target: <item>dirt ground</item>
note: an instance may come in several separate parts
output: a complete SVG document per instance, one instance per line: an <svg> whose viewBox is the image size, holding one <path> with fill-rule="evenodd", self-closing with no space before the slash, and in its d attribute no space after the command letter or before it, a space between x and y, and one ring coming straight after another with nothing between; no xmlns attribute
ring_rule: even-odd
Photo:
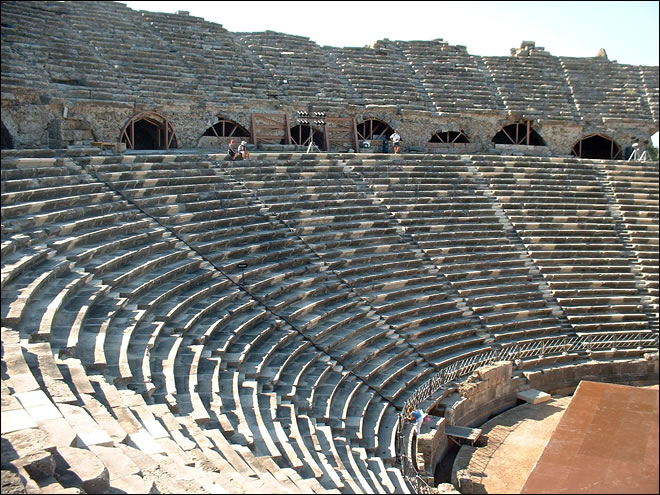
<svg viewBox="0 0 660 495"><path fill-rule="evenodd" d="M556 426L563 415L572 397L554 397L549 401L539 404L523 404L499 415L482 426L482 434L488 437L487 445L476 449L470 459L467 468L472 478L474 493L507 494L515 494L520 493L529 475L548 442Z"/></svg>

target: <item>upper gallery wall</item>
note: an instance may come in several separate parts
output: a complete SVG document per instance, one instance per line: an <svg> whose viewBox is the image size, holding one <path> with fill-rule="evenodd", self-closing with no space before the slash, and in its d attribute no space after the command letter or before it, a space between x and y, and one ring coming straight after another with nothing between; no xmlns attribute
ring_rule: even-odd
<svg viewBox="0 0 660 495"><path fill-rule="evenodd" d="M321 47L308 38L273 32L231 33L220 25L183 13L171 14L136 11L118 2L2 2L2 71L3 147L23 148L50 147L85 144L94 141L119 141L121 129L139 112L153 112L168 119L176 133L178 147L197 147L204 132L223 118L251 130L251 114L284 113L294 123L296 111L323 112L328 116L354 118L357 124L375 119L400 130L408 150L427 151L432 135L444 132L463 133L476 151L491 148L493 137L507 125L527 121L552 153L568 154L572 145L583 136L604 135L624 146L636 137L646 138L658 130L658 67L624 65L607 59L605 52L589 58L557 57L526 40L507 57L470 55L466 47L450 45L441 39L426 41L376 41L371 47ZM6 147L5 134L14 142Z"/></svg>

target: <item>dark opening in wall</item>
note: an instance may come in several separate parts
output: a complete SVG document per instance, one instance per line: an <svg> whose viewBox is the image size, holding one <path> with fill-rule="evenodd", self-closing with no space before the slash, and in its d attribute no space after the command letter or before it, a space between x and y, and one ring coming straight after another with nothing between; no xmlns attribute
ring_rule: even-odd
<svg viewBox="0 0 660 495"><path fill-rule="evenodd" d="M290 129L291 139L291 144L302 145L306 146L309 145L309 140L311 132L310 126L306 125L296 125ZM322 131L315 129L314 130L312 137L314 144L321 150L325 150L325 136ZM280 144L286 144L283 139Z"/></svg>
<svg viewBox="0 0 660 495"><path fill-rule="evenodd" d="M394 131L387 123L376 119L369 119L357 125L358 141L367 140L373 140L380 139L383 135L387 140Z"/></svg>
<svg viewBox="0 0 660 495"><path fill-rule="evenodd" d="M3 123L2 124L1 145L1 149L14 149L14 140L11 134Z"/></svg>
<svg viewBox="0 0 660 495"><path fill-rule="evenodd" d="M610 138L600 135L592 135L578 141L573 147L571 151L572 154L580 158L599 159L625 159L619 145Z"/></svg>
<svg viewBox="0 0 660 495"><path fill-rule="evenodd" d="M143 120L135 122L134 131L134 149L157 149L160 147L159 142L159 128L151 123Z"/></svg>
<svg viewBox="0 0 660 495"><path fill-rule="evenodd" d="M237 123L230 120L221 119L215 124L204 132L203 136L228 137L245 137L249 139L250 135L249 131Z"/></svg>
<svg viewBox="0 0 660 495"><path fill-rule="evenodd" d="M510 124L504 127L493 137L492 142L495 144L500 144L538 146L546 146L546 144L539 134L532 128L530 122L517 122L519 123Z"/></svg>
<svg viewBox="0 0 660 495"><path fill-rule="evenodd" d="M437 132L433 135L429 141L429 143L470 143L469 139L463 131L441 131Z"/></svg>
<svg viewBox="0 0 660 495"><path fill-rule="evenodd" d="M176 134L170 122L163 117L155 113L144 113L131 118L122 131L120 142L126 143L126 148L135 150L166 149L171 149L178 148Z"/></svg>
<svg viewBox="0 0 660 495"><path fill-rule="evenodd" d="M436 466L434 474L434 485L436 486L441 483L451 483L451 478L453 465L461 447L455 443L450 441L450 446L440 461Z"/></svg>

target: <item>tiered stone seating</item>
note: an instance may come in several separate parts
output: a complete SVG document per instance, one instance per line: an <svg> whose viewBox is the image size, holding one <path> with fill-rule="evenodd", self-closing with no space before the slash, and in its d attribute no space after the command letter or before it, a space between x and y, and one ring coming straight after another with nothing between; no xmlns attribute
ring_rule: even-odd
<svg viewBox="0 0 660 495"><path fill-rule="evenodd" d="M648 317L640 310L642 303L639 293L630 293L629 289L636 288L637 278L625 250L608 205L607 199L595 169L589 163L555 159L488 158L482 157L475 161L477 172L487 179L492 190L514 228L524 243L530 257L543 276L576 333L620 330L649 331ZM617 289L627 289L618 294Z"/></svg>
<svg viewBox="0 0 660 495"><path fill-rule="evenodd" d="M204 91L199 87L199 77L181 54L153 31L150 26L139 13L119 3L107 2L94 2L71 9L68 22L79 30L81 36L110 67L116 73L120 73L125 83L140 100L153 102L164 101L171 102L181 98L189 99L205 97ZM101 25L107 29L97 29Z"/></svg>
<svg viewBox="0 0 660 495"><path fill-rule="evenodd" d="M479 176L470 168L468 162L447 156L431 160L407 160L397 166L388 166L387 173L383 173L382 165L366 159L355 165L355 170L367 180L373 190L411 238L436 265L447 287L438 291L439 286L434 289L436 296L454 293L460 296L464 315L455 311L428 329L437 350L433 355L440 362L446 362L445 354L450 351L460 353L493 340L507 342L562 332L562 323L557 317L558 309L546 295L543 280L533 268L521 245L512 234L512 228L504 219L505 215L489 197L485 185L480 184Z"/></svg>
<svg viewBox="0 0 660 495"><path fill-rule="evenodd" d="M35 12L45 20L45 28L38 33L42 37L43 51L48 57L46 71L61 97L62 91L73 100L116 101L124 102L133 100L133 90L119 71L90 45L85 37L85 31L72 30L72 25L83 25L85 21L76 15L77 10L69 5L53 2L47 4L46 8L42 10L35 5ZM5 14L3 9L3 19Z"/></svg>
<svg viewBox="0 0 660 495"><path fill-rule="evenodd" d="M24 6L19 6L19 2L7 2L3 4L2 15L3 28L1 34L2 38L2 91L8 93L28 87L45 91L49 83L42 78L33 78L31 72L35 68L45 69L48 63L48 51L43 49L41 36L49 32L45 27L47 22L45 13L39 7L31 8L26 12ZM29 43L24 42L29 39Z"/></svg>
<svg viewBox="0 0 660 495"><path fill-rule="evenodd" d="M397 419L404 403L439 367L490 348L491 341L504 343L566 333L568 323L583 333L653 329L651 312L657 311L657 257L654 269L648 233L657 234L657 193L648 189L658 180L651 167L637 177L609 162L478 157L398 156L391 160L360 159L352 155L263 156L238 163L221 161L217 155L164 155L78 156L73 152L62 157L18 158L2 153L2 222L3 460L18 467L30 491L151 492L410 492L396 463ZM580 235L594 242L595 250L564 233L568 210L585 225ZM559 247L584 256L569 266ZM639 261L640 273L623 266ZM599 250L615 263L600 263ZM565 201L556 207L558 185ZM516 318L535 322L517 327Z"/></svg>
<svg viewBox="0 0 660 495"><path fill-rule="evenodd" d="M134 245L137 239L148 242L163 236L163 232L136 210L130 212L125 201L76 166L52 158L50 164L3 160L3 237L20 250L3 254L3 340L3 364L12 377L6 382L15 397L22 401L32 423L24 422L20 429L31 428L30 451L17 452L21 457L40 452L56 452L68 461L73 471L67 474L57 468L60 482L81 483L86 490L104 492L110 487L150 491L156 478L136 475L140 470L117 466L127 457L120 452L119 445L135 434L135 440L153 436L136 422L134 431L110 413L110 403L99 404L95 383L85 372L80 359L67 356L76 354L80 343L72 339L76 327L83 324L88 307L105 297L103 281L91 278L98 272L89 272L90 263ZM44 251L47 255L29 264L12 264L12 255L20 255L23 248ZM51 481L41 481L41 470L27 466L29 483L42 487L54 485ZM16 430L10 440L16 449L28 432ZM89 313L88 321L100 315L98 303ZM217 490L221 486L208 483L207 489ZM99 209L96 202L105 202L106 209ZM115 237L114 247L104 236ZM62 194L57 202L47 198ZM121 343L117 342L112 351L119 351ZM72 194L72 206L64 199ZM116 391L110 384L106 392ZM113 400L112 407L121 407Z"/></svg>
<svg viewBox="0 0 660 495"><path fill-rule="evenodd" d="M315 111L323 111L337 115L342 115L346 104L355 101L355 94L344 74L327 63L320 47L306 37L283 34L270 31L256 33L239 33L240 38L250 51L255 54L274 79L278 81L281 90L288 101L301 106L302 109L307 110L307 105L313 105Z"/></svg>
<svg viewBox="0 0 660 495"><path fill-rule="evenodd" d="M607 161L602 164L616 204L616 208L620 213L624 229L623 236L627 246L635 255L640 269L639 274L643 279L650 298L649 304L657 319L659 294L658 289L659 282L658 251L658 165L651 162L628 162L624 165L619 162Z"/></svg>
<svg viewBox="0 0 660 495"><path fill-rule="evenodd" d="M360 103L368 106L391 106L408 110L423 111L434 111L433 105L417 76L407 63L405 58L394 42L379 41L372 47L357 48L349 47L340 48L330 47L322 47L330 64L334 63L342 72L361 99Z"/></svg>
<svg viewBox="0 0 660 495"><path fill-rule="evenodd" d="M6 265L3 257L3 324L10 337L25 339L29 354L37 357L11 372L18 379L31 368L39 369L38 380L43 381L46 393L57 403L61 414L87 450L97 445L109 448L100 466L110 465L108 459L119 455L118 445L126 441L143 464L164 469L169 463L171 476L176 478L177 466L185 472L203 458L213 457L212 450L200 455L194 442L181 435L180 427L171 433L161 423L162 412L154 414L141 397L124 385L143 393L146 398L171 391L171 409L202 424L209 421L209 414L197 391L198 384L205 377L200 347L171 331L159 317L158 311L165 311L173 299L210 283L213 279L210 265L188 249L181 250L182 243L161 228L153 229L154 222L134 207L132 213L139 221L121 223L122 217L115 214L112 228L92 216L95 211L93 205L74 209L83 218L77 222L88 230L75 231L75 218L64 217L73 227L67 229L58 222L67 201L38 200L42 198L79 192L77 204L85 205L97 199L130 212L129 204L115 192L85 200L91 186L107 187L72 165L64 168L52 158L50 166L24 170L25 163L3 161L3 233L12 233L21 229L37 242L40 234L47 254L30 265L25 263ZM313 486L297 487L289 477L278 479L274 474L287 466L264 468L266 461L254 459L249 469L267 491L303 491ZM228 483L238 486L255 486L255 481L191 475L189 471L187 485L174 484L181 488L192 485L198 490L216 492ZM112 186L126 198L148 195L147 184L158 184L157 178L139 183L146 191L131 189L138 181L117 181ZM148 476L137 476L138 469L129 478L110 482L113 487L131 486L139 491L149 491ZM21 254L21 235L13 235L4 247L9 257ZM47 208L51 210L40 229L31 231L30 210L38 214ZM102 173L103 165L90 166L95 159L83 160L89 170L109 183L114 182L110 172ZM38 188L40 175L51 188ZM160 375L175 383L161 386ZM27 318L29 313L44 314L43 318ZM157 335L162 326L169 335ZM23 354L17 345L16 360ZM154 187L155 194L167 192ZM113 159L98 157L97 162ZM105 375L93 375L102 369ZM172 185L173 190L184 185Z"/></svg>
<svg viewBox="0 0 660 495"><path fill-rule="evenodd" d="M426 326L414 322L420 315L404 314L401 307L416 296L439 287L431 265L424 266L419 252L412 251L396 232L396 225L391 222L383 208L343 174L343 166L330 160L328 164L301 165L293 163L267 168L258 162L255 170L243 166L231 171L240 175L245 185L256 190L258 195L278 218L294 229L336 276L341 291L340 295L343 300L349 288L372 308L364 307L360 300L349 300L348 304L341 304L342 312L354 316L337 322L326 330L318 327L320 309L336 298L326 287L321 295L324 306L294 306L294 310L286 316L291 322L301 314L313 311L300 328L316 343L328 349L332 356L334 351L339 361L350 358L353 365L359 363L357 349L364 353L363 344L373 346L378 340L370 343L369 338L378 339L383 343L377 348L386 349L391 339L387 334L401 327L410 327L406 335L415 346L423 347L423 342L417 338ZM341 334L336 331L344 321L350 324L357 316L363 330L348 338L349 334L338 340ZM436 318L455 307L450 304L417 311L431 319ZM375 310L391 328L382 327L368 314ZM264 172L269 174L269 181L262 180ZM321 312L336 311L332 306ZM399 300L399 305L384 304ZM278 307L278 314L285 315Z"/></svg>
<svg viewBox="0 0 660 495"><path fill-rule="evenodd" d="M500 96L489 79L490 75L478 66L479 59L468 54L465 46L453 46L439 39L431 41L421 41L397 42L408 62L420 78L424 88L438 111L444 113L454 113L505 110Z"/></svg>
<svg viewBox="0 0 660 495"><path fill-rule="evenodd" d="M639 66L640 75L646 94L646 99L650 113L654 121L658 121L659 98L660 94L658 89L660 85L660 77L656 68L649 66Z"/></svg>
<svg viewBox="0 0 660 495"><path fill-rule="evenodd" d="M523 46L517 56L499 57L482 57L485 65L490 72L506 108L510 112L520 113L527 119L545 119L574 121L579 119L578 112L558 59L539 47L532 46Z"/></svg>
<svg viewBox="0 0 660 495"><path fill-rule="evenodd" d="M212 279L184 288L171 302L157 295L160 311L153 319L154 327L148 327L134 339L135 347L149 348L140 359L151 362L144 375L152 381L153 391L148 391L154 400L166 402L175 412L191 417L200 425L218 425L239 445L249 446L263 463L270 458L272 472L297 466L296 457L282 447L276 433L283 426L272 419L270 403L262 400L261 387L269 382L268 374L257 373L254 367L260 356L270 348L281 346L283 328L261 304L271 305L271 311L283 312L292 303L302 307L317 306L334 300L326 295L328 279L305 255L304 246L263 212L263 207L250 198L247 191L220 170L208 168L208 163L169 162L93 165L94 171L119 191L180 236L188 244L224 273L230 274L262 303L246 299L246 294L224 280ZM299 375L301 367L315 361L308 351L287 362L288 366L280 370L280 388L290 389L286 379ZM247 271L238 275L237 261L248 263ZM329 473L324 480L330 489L337 488ZM215 373L220 385L216 391L210 384ZM306 286L320 285L313 295ZM311 390L298 393L301 402ZM159 336L149 336L150 328ZM250 217L255 225L250 229Z"/></svg>
<svg viewBox="0 0 660 495"><path fill-rule="evenodd" d="M643 119L648 117L647 95L640 91L641 87L640 73L636 66L617 64L602 57L585 58L565 57L558 57L576 103L580 117L585 120L598 121L604 118L635 119Z"/></svg>
<svg viewBox="0 0 660 495"><path fill-rule="evenodd" d="M185 58L186 63L198 76L198 84L204 93L206 101L226 105L227 101L248 100L253 103L257 100L268 100L271 96L283 97L283 92L271 75L254 58L237 37L217 24L208 22L201 18L187 15L148 12L142 11L142 16L165 40Z"/></svg>
<svg viewBox="0 0 660 495"><path fill-rule="evenodd" d="M295 404L296 408L315 420L327 424L335 436L344 431L345 423L329 412L341 408L332 406L339 397L338 386L352 388L355 381L332 369L331 363L314 358L314 352L325 352L344 369L350 369L381 395L398 402L408 393L399 386L402 382L412 383L421 381L433 369L422 364L409 349L396 347L403 341L391 328L384 326L375 318L374 311L351 291L352 281L342 280L342 265L349 265L347 255L358 255L348 244L340 255L340 245L332 245L332 251L324 249L321 239L312 241L314 231L322 232L331 226L335 235L346 234L347 239L364 232L364 227L375 222L363 220L384 213L367 206L368 201L361 200L350 180L341 178L343 166L333 163L279 161L272 165L261 160L228 169L247 187L254 190L259 198L285 224L296 231L329 268L325 277L307 278L308 287L302 299L286 295L290 289L283 285L278 292L266 294L258 287L255 296L273 307L277 314L297 328L313 345L301 343L293 333L285 344L277 344L258 365L258 378L266 372L263 385L273 386L276 393ZM321 458L314 461L322 470L327 461L339 469L341 484L350 484L352 479L344 474L346 463L355 463L367 472L365 461L352 453L350 459L342 459L341 453L334 461ZM380 254L378 249L366 250L361 264L369 269L364 279L394 276L399 271L377 275L378 267L372 265L388 253L384 245ZM322 211L327 215L315 216L313 211ZM357 225L359 232L349 235ZM278 370L272 379L270 370ZM269 181L263 181L264 174L268 175ZM371 431L379 431L376 423ZM399 249L395 252L399 256L404 252ZM306 451L315 451L310 445ZM379 442L375 436L369 440ZM369 251L373 251L372 257L368 258Z"/></svg>

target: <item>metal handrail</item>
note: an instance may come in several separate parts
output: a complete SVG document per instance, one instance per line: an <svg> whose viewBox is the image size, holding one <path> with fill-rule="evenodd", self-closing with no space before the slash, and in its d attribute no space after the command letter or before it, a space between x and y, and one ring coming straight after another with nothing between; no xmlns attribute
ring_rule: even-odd
<svg viewBox="0 0 660 495"><path fill-rule="evenodd" d="M499 361L514 361L529 358L543 358L549 355L559 355L578 352L590 353L595 350L609 349L636 348L640 350L648 347L658 351L659 336L657 332L622 332L620 333L594 334L568 337L552 337L491 348L450 364L438 371L416 390L405 403L402 411L399 415L397 426L398 446L397 457L401 467L402 475L416 493L437 493L436 489L428 485L417 471L406 449L403 428L408 411L416 409L421 403L458 378L469 375L478 368Z"/></svg>

